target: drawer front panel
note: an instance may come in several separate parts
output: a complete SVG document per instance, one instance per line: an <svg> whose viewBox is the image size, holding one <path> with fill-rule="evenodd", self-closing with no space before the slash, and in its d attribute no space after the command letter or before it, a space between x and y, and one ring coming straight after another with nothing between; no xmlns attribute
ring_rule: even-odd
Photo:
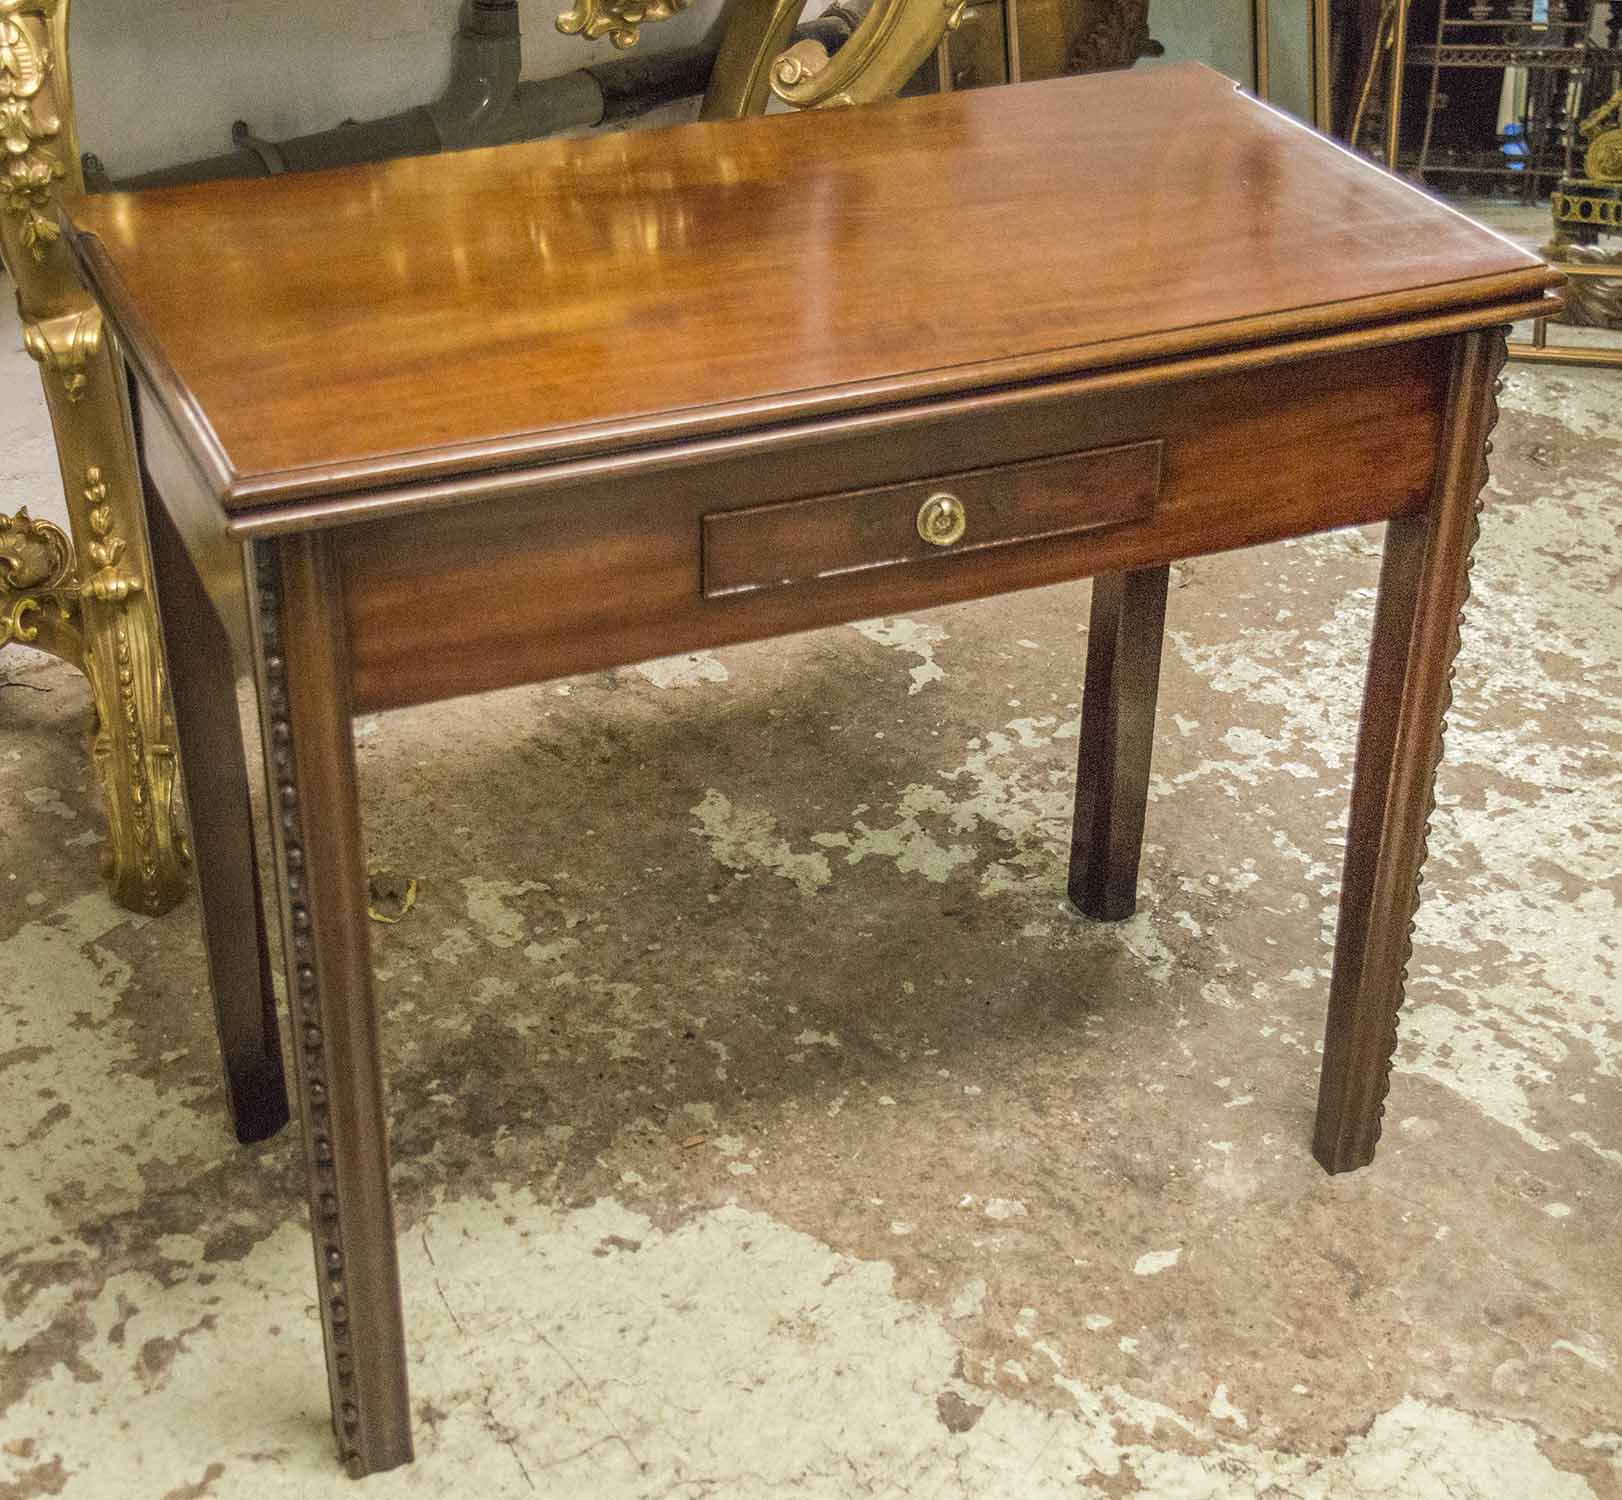
<svg viewBox="0 0 1622 1500"><path fill-rule="evenodd" d="M1020 463L940 475L910 483L704 515L702 591L710 599L868 570L908 565L943 566L955 555L1067 535L1149 517L1159 496L1163 445L1159 439ZM920 519L929 505L951 518L940 541L927 539L928 521Z"/></svg>
<svg viewBox="0 0 1622 1500"><path fill-rule="evenodd" d="M339 532L359 710L365 711L632 663L645 659L1175 560L1389 517L1427 504L1441 451L1452 342L1434 340L1185 380L1170 388L1035 395L1026 405L933 414L902 431L881 429L758 452L752 443L699 463L651 465L646 472L356 524ZM1142 465L1146 448L1159 454L1158 493L1141 514L1114 522L1081 508L1065 512L1066 533L1018 541L1011 521L1003 544L960 551L891 537L867 559L898 562L776 583L799 569L767 553L768 567L737 557L706 569L705 538L730 500L739 519L769 513L788 520L829 505L830 474L841 473L852 491L907 493L887 525L915 527L918 504L935 491L920 475L977 475L985 454L1007 455L999 474L1047 479L1081 460ZM969 543L985 513L979 492L964 494ZM1084 507L1084 489L1054 484L1051 500ZM1037 531L1032 499L1007 501ZM729 593L706 592L728 580L749 585Z"/></svg>

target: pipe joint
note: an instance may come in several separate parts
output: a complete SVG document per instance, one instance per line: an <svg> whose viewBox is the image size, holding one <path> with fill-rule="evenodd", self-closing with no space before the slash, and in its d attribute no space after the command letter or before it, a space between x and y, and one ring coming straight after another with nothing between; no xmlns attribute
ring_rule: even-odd
<svg viewBox="0 0 1622 1500"><path fill-rule="evenodd" d="M488 141L495 124L513 103L522 70L521 41L516 0L464 0L459 27L453 42L451 77L442 96L426 107L444 150L464 149Z"/></svg>

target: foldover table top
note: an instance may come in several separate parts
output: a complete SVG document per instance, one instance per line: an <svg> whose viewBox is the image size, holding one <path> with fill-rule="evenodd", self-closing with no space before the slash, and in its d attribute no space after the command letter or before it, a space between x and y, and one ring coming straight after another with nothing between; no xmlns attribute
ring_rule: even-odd
<svg viewBox="0 0 1622 1500"><path fill-rule="evenodd" d="M81 261L161 402L202 463L225 511L243 514L299 499L621 448L1134 363L1532 298L1559 278L1527 253L1191 64L833 111L442 155L301 176L90 197L70 205Z"/></svg>

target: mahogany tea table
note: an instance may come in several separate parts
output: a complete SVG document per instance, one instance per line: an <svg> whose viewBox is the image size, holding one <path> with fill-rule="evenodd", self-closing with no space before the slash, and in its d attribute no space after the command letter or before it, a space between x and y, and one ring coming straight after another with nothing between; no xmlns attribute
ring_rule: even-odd
<svg viewBox="0 0 1622 1500"><path fill-rule="evenodd" d="M79 199L68 208L73 249L125 356L229 1098L239 1136L260 1138L287 1112L234 683L239 664L257 681L333 1420L342 1457L356 1476L407 1462L412 1446L351 723L356 714L1094 575L1069 892L1085 914L1119 919L1134 903L1169 563L1211 552L1383 520L1385 543L1358 747L1313 1151L1330 1172L1368 1163L1379 1135L1506 324L1552 311L1558 277L1533 257L1191 65L794 116L422 158L314 175Z"/></svg>

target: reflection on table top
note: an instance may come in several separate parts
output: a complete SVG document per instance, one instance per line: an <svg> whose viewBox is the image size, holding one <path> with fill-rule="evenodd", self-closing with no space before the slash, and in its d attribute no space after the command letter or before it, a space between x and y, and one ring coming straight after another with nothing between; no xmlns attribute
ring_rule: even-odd
<svg viewBox="0 0 1622 1500"><path fill-rule="evenodd" d="M642 441L690 429L695 411L737 424L1198 350L1526 294L1551 281L1534 257L1239 93L1217 74L1192 64L810 114L420 158L321 174L91 198L71 205L87 270L148 368L216 435L223 473L269 495L288 471L514 438L524 458L579 450L581 431L632 424Z"/></svg>

